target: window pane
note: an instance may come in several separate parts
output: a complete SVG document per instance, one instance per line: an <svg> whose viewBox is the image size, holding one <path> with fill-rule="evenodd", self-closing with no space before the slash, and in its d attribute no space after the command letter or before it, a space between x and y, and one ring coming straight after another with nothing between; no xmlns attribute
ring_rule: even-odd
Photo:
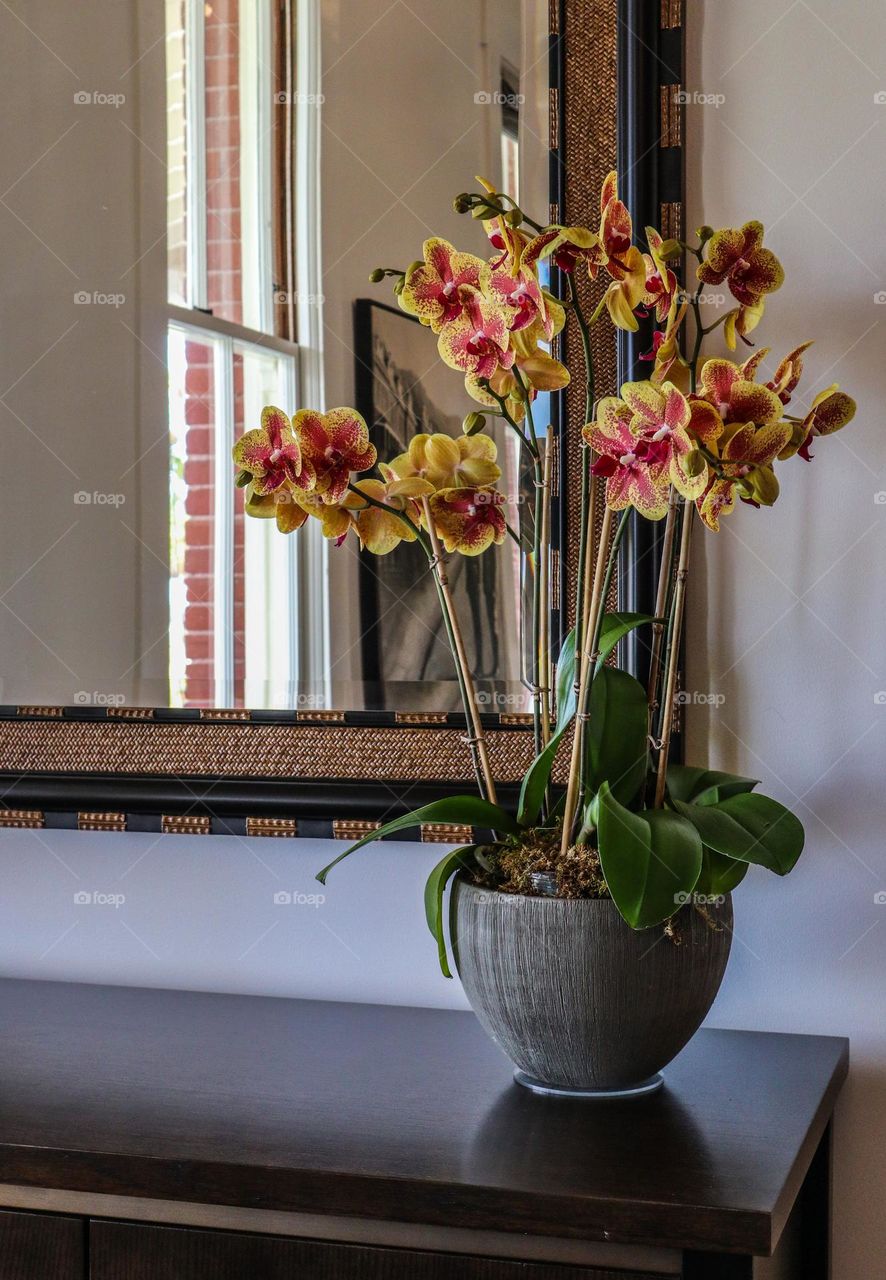
<svg viewBox="0 0 886 1280"><path fill-rule="evenodd" d="M294 613L294 535L281 536L272 520L246 518L243 511L243 495L238 496L235 511L235 572L234 587L235 681L237 704L259 709L294 707L296 668L296 629L299 623ZM292 399L294 371L291 360L250 347L236 347L234 358L236 434L259 424L263 405L272 404L288 407Z"/></svg>
<svg viewBox="0 0 886 1280"><path fill-rule="evenodd" d="M186 305L188 297L187 264L186 102L185 0L166 0L167 132L167 220L168 290L169 302Z"/></svg>
<svg viewBox="0 0 886 1280"><path fill-rule="evenodd" d="M207 307L214 315L236 323L243 323L243 276L241 250L240 11L240 0L211 0L205 7L205 67L206 229Z"/></svg>
<svg viewBox="0 0 886 1280"><path fill-rule="evenodd" d="M214 629L214 473L216 440L216 354L212 345L187 335L183 329L171 328L168 337L169 411L171 447L170 488L170 706L211 706L214 700L215 654Z"/></svg>

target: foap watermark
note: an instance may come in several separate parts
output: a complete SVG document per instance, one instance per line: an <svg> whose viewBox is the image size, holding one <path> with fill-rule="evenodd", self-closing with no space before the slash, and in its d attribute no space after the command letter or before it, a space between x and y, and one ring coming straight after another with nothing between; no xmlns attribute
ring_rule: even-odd
<svg viewBox="0 0 886 1280"><path fill-rule="evenodd" d="M91 691L81 690L74 694L74 701L75 705L106 707L117 707L125 705L126 699L124 694L104 691Z"/></svg>
<svg viewBox="0 0 886 1280"><path fill-rule="evenodd" d="M881 690L874 693L873 698L874 705L881 706L886 705L886 690Z"/></svg>
<svg viewBox="0 0 886 1280"><path fill-rule="evenodd" d="M320 106L325 102L325 95L321 93L308 93L280 91L274 94L274 102L278 105Z"/></svg>
<svg viewBox="0 0 886 1280"><path fill-rule="evenodd" d="M292 891L282 890L274 893L273 898L274 905L281 906L305 906L317 909L325 904L326 898L323 893L306 893L299 891Z"/></svg>
<svg viewBox="0 0 886 1280"><path fill-rule="evenodd" d="M886 905L886 891L883 890L875 892L873 900L876 905Z"/></svg>
<svg viewBox="0 0 886 1280"><path fill-rule="evenodd" d="M89 91L81 90L74 93L73 100L76 106L91 105L118 109L126 103L126 95L121 93L110 93L102 91Z"/></svg>
<svg viewBox="0 0 886 1280"><path fill-rule="evenodd" d="M886 505L886 491L877 491L874 495L874 505Z"/></svg>
<svg viewBox="0 0 886 1280"><path fill-rule="evenodd" d="M100 291L93 291L79 290L73 294L74 305L85 305L108 306L118 308L126 304L126 295L122 293L104 293Z"/></svg>
<svg viewBox="0 0 886 1280"><path fill-rule="evenodd" d="M674 704L678 706L696 705L721 707L725 704L726 698L724 694L710 691L688 690L682 690L675 695Z"/></svg>
<svg viewBox="0 0 886 1280"><path fill-rule="evenodd" d="M275 290L273 294L273 300L276 305L297 305L322 306L325 302L325 294L304 293L298 291L290 292L283 290Z"/></svg>
<svg viewBox="0 0 886 1280"><path fill-rule="evenodd" d="M874 295L874 303L877 305L886 305L886 290L879 290Z"/></svg>
<svg viewBox="0 0 886 1280"><path fill-rule="evenodd" d="M484 709L514 713L524 710L527 696L525 691L515 692L507 692L491 690L477 689L475 699L478 706Z"/></svg>
<svg viewBox="0 0 886 1280"><path fill-rule="evenodd" d="M525 104L525 95L518 93L510 93L499 91L480 90L473 95L473 100L476 105L506 106L514 108Z"/></svg>
<svg viewBox="0 0 886 1280"><path fill-rule="evenodd" d="M726 103L726 96L721 93L711 93L695 90L697 91L679 91L673 95L674 105L711 106L718 108Z"/></svg>
<svg viewBox="0 0 886 1280"><path fill-rule="evenodd" d="M886 105L886 90L881 90L874 93L873 100L875 105Z"/></svg>
<svg viewBox="0 0 886 1280"><path fill-rule="evenodd" d="M81 890L75 892L73 897L75 905L84 906L112 907L118 909L125 904L126 899L124 894L118 893L108 893L100 891L89 891Z"/></svg>
<svg viewBox="0 0 886 1280"><path fill-rule="evenodd" d="M75 493L73 499L75 506L105 506L117 508L125 504L126 498L124 494L95 491L88 491L80 490Z"/></svg>
<svg viewBox="0 0 886 1280"><path fill-rule="evenodd" d="M676 906L694 905L699 906L723 906L726 901L725 895L705 894L690 892L679 892L674 895L674 902Z"/></svg>

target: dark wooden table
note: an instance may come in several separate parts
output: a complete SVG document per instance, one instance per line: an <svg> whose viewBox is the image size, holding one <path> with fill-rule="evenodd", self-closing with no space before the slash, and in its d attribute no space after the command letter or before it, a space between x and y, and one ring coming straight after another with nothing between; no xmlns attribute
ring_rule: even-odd
<svg viewBox="0 0 886 1280"><path fill-rule="evenodd" d="M830 1119L847 1068L848 1042L837 1038L703 1030L669 1069L662 1092L632 1101L584 1102L537 1097L512 1083L510 1066L469 1013L8 980L0 982L0 1215L0 1280L168 1280L328 1280L512 1280L602 1280L610 1274L736 1280L760 1275L823 1280L829 1275ZM754 1260L775 1253L776 1261L756 1269Z"/></svg>

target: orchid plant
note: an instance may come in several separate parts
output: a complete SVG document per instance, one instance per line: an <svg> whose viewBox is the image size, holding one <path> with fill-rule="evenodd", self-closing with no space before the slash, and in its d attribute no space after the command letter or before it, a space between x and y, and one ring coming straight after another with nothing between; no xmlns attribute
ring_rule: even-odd
<svg viewBox="0 0 886 1280"><path fill-rule="evenodd" d="M799 411L793 401L803 370L804 342L783 358L768 381L761 372L768 348L754 349L742 362L703 354L705 343L718 329L732 354L761 323L768 297L782 286L785 274L756 220L737 228L701 228L691 244L645 229L645 251L635 244L632 220L612 172L602 186L598 228L539 224L488 183L456 198L455 209L481 222L490 243L486 257L460 251L442 238L425 241L422 258L407 268L377 268L370 279L391 278L399 305L433 332L443 363L463 375L467 394L482 407L467 414L462 438L419 433L402 455L380 463L363 418L351 407L287 414L271 406L235 446L233 455L248 515L273 518L286 534L315 518L338 546L353 535L365 551L384 556L404 541L421 544L433 574L462 697L479 794L452 796L405 814L352 845L318 875L371 840L428 822L456 822L490 833L491 839L448 852L428 879L425 911L448 977L443 907L446 884L456 871L504 888L505 866L521 851L545 851L555 892L576 892L559 873L579 857L594 870L582 891L608 895L628 925L638 930L671 922L688 901L699 905L738 886L752 863L784 876L798 860L805 837L799 820L778 802L756 792L757 780L669 760L693 525L716 532L738 504L769 508L780 496L776 465L797 456L809 462L814 441L842 429L855 415L855 403L834 384ZM499 805L471 672L446 573L446 556L489 553L509 535L495 442L484 429L492 417L516 435L534 473L536 499L517 538L529 546L534 568L532 697L535 757L523 780L516 814ZM533 408L539 394L565 388L571 373L549 350L572 310L581 340L586 396L575 623L553 660L545 586L550 553L551 431L537 429ZM632 510L647 520L665 521L655 614L609 612L607 606L618 554ZM624 383L618 395L596 399L590 330L601 321L633 332L650 313L656 321L649 379ZM613 663L619 641L638 627L649 630L650 671L647 687ZM706 321L710 285L726 285L735 305ZM583 272L596 284L599 303L590 315L583 309L577 277ZM685 255L695 260L695 287L683 287L677 270ZM552 266L565 286L559 299L542 283ZM552 783L557 757L568 760L565 789Z"/></svg>

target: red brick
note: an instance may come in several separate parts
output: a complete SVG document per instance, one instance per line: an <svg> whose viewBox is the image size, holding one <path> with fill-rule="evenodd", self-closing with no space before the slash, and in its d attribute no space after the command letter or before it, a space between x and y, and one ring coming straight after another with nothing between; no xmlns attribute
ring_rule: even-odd
<svg viewBox="0 0 886 1280"><path fill-rule="evenodd" d="M210 486L213 482L213 468L212 461L208 458L188 458L185 463L184 474L185 483L189 488L199 486Z"/></svg>
<svg viewBox="0 0 886 1280"><path fill-rule="evenodd" d="M205 457L212 456L213 450L213 434L207 427L200 429L189 429L186 435L186 452L188 457Z"/></svg>
<svg viewBox="0 0 886 1280"><path fill-rule="evenodd" d="M188 544L185 554L184 570L187 578L193 575L198 576L212 574L212 556L211 549L207 547L196 547Z"/></svg>
<svg viewBox="0 0 886 1280"><path fill-rule="evenodd" d="M213 636L209 633L188 633L185 638L185 652L190 664L187 673L189 677L196 664L196 660L211 661L213 654Z"/></svg>
<svg viewBox="0 0 886 1280"><path fill-rule="evenodd" d="M212 490L208 487L201 487L188 490L186 498L185 509L188 516L210 516L213 511L213 497Z"/></svg>
<svg viewBox="0 0 886 1280"><path fill-rule="evenodd" d="M213 626L212 610L206 605L189 605L185 611L185 632L198 632L211 630Z"/></svg>

